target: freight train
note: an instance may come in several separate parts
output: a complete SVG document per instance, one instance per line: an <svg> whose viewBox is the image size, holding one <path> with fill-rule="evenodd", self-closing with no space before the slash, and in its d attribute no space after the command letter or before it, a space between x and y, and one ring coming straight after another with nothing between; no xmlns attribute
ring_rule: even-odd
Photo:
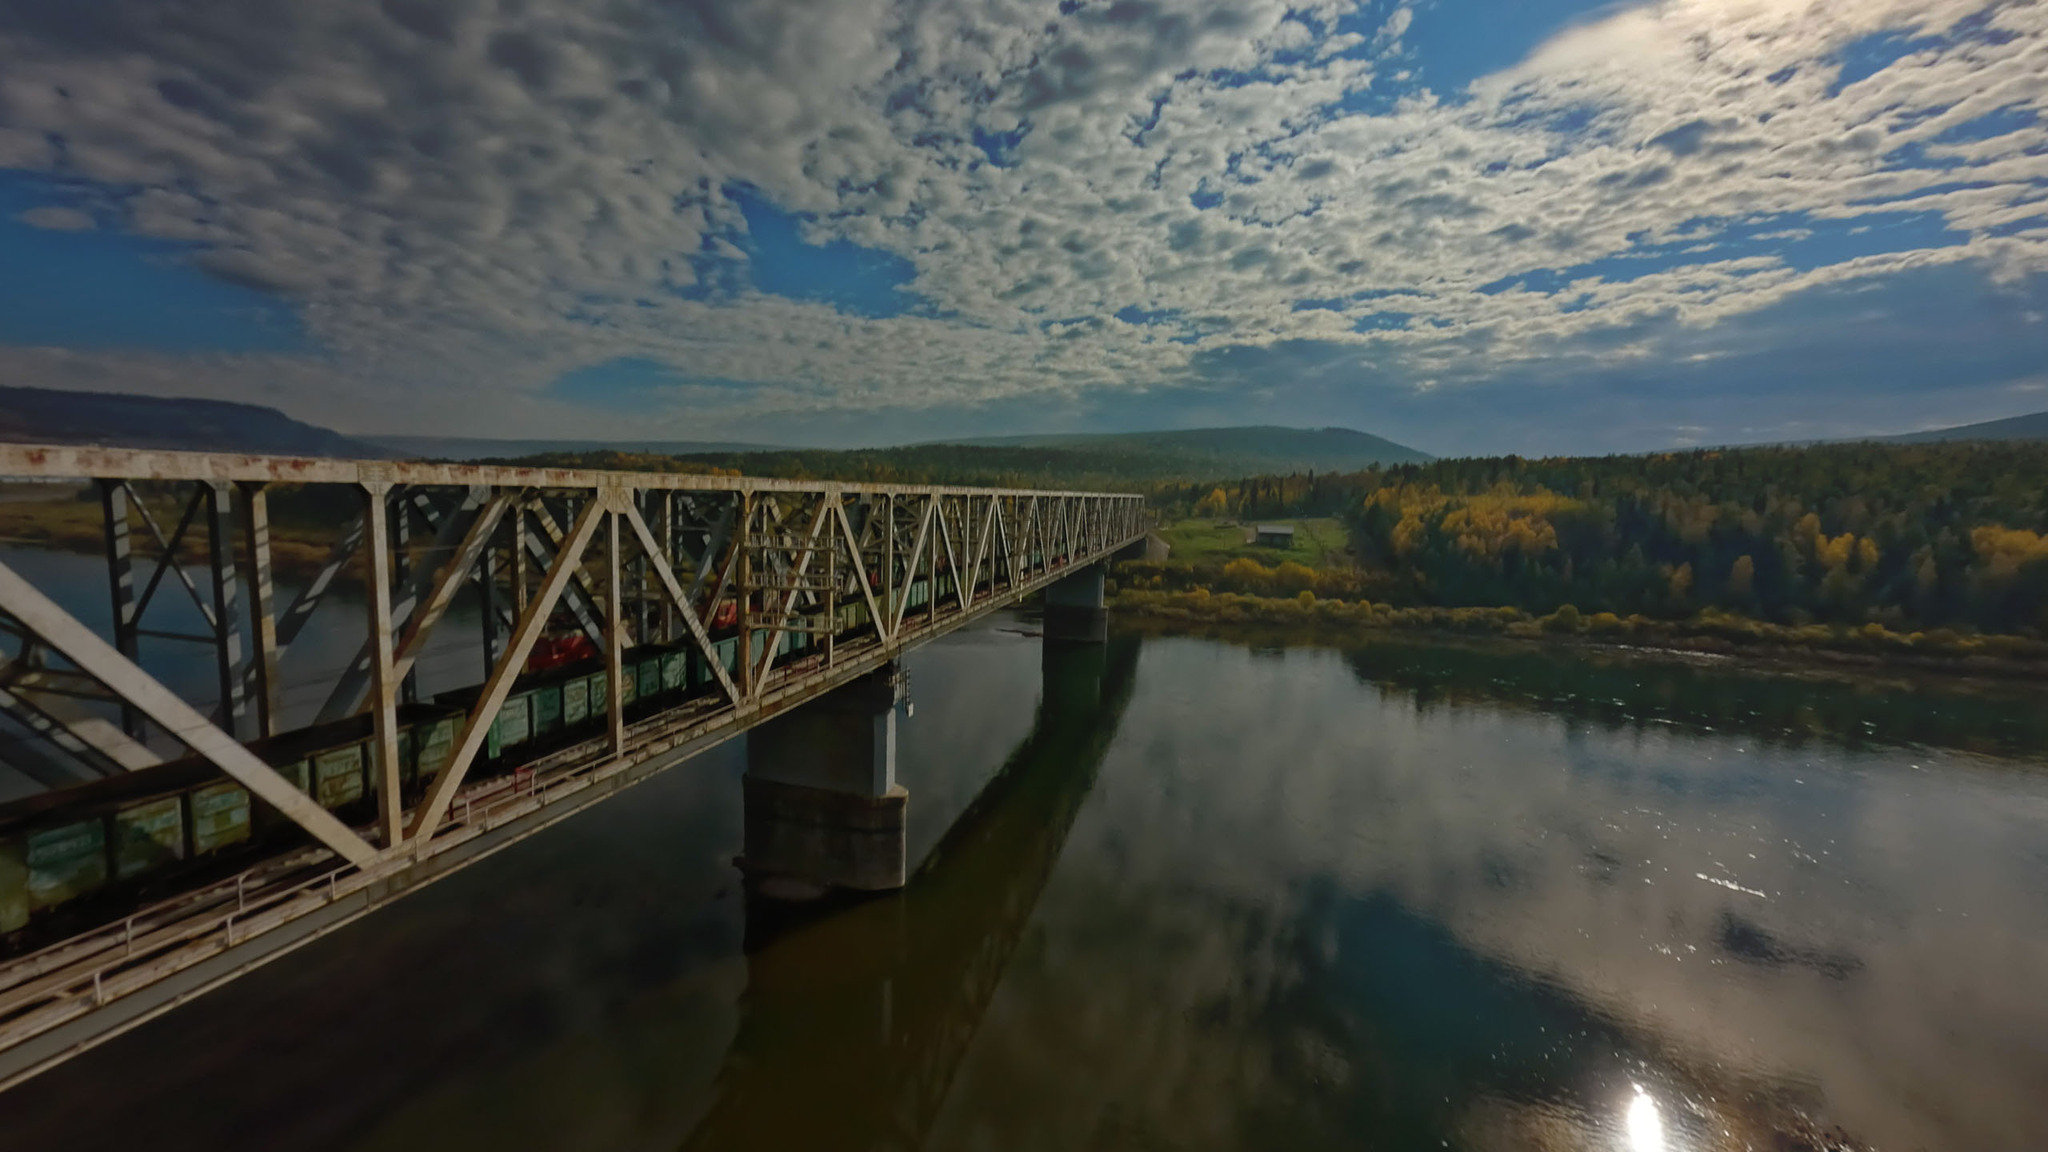
<svg viewBox="0 0 2048 1152"><path fill-rule="evenodd" d="M264 857L307 842L300 828L196 755L77 787L0 804L0 954L13 954L126 915L138 906L192 885L231 875ZM613 688L602 658L564 633L541 644L497 712L467 779L485 780L604 730ZM374 820L379 779L371 756L372 720L365 714L248 743L249 750L337 817L360 826ZM714 671L693 642L673 646L641 645L625 651L619 692L627 717L637 720L719 689ZM400 780L407 804L416 802L453 753L466 717L483 690L479 684L399 709ZM802 630L781 633L778 658L804 658L822 643L819 612L792 621ZM736 675L739 638L731 616L712 620L713 652L730 676ZM865 602L838 604L832 630L842 637L868 624ZM919 579L907 589L907 609L929 604L928 581ZM749 649L758 663L770 631L754 629ZM941 598L952 593L952 577L941 574L936 585Z"/></svg>

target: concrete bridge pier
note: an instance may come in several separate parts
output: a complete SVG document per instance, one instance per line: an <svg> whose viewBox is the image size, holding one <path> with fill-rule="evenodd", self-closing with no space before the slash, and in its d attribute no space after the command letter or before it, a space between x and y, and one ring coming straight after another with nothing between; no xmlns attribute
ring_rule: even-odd
<svg viewBox="0 0 2048 1152"><path fill-rule="evenodd" d="M1045 594L1044 637L1047 642L1104 643L1107 639L1107 612L1104 595L1107 565L1099 562L1077 569L1066 577L1047 586Z"/></svg>
<svg viewBox="0 0 2048 1152"><path fill-rule="evenodd" d="M905 694L900 665L893 663L749 731L744 791L744 849L739 863L758 893L771 898L808 898L832 889L875 892L902 888L907 878L907 791L896 782L896 719Z"/></svg>

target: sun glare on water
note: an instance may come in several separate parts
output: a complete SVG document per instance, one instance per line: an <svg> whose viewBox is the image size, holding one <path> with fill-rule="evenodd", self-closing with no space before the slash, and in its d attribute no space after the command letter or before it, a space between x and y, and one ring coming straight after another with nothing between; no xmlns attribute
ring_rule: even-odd
<svg viewBox="0 0 2048 1152"><path fill-rule="evenodd" d="M1640 1086L1636 1086L1635 1095L1628 1107L1626 1116L1627 1152L1665 1152L1666 1145L1662 1122L1656 1102Z"/></svg>

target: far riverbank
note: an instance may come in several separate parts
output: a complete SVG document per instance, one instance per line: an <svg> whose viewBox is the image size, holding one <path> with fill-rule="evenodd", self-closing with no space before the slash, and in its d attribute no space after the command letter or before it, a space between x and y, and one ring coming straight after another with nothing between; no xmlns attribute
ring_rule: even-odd
<svg viewBox="0 0 2048 1152"><path fill-rule="evenodd" d="M1780 625L1713 610L1682 620L1580 613L1569 607L1539 618L1512 607L1491 608L1397 607L1383 603L1316 598L1309 594L1286 598L1194 591L1120 590L1110 599L1119 625L1141 631L1169 631L1217 637L1328 644L1397 633L1495 637L1503 640L1701 658L1739 658L1745 663L1869 672L1892 672L2030 680L2048 675L2048 643L2021 636L1965 634L1946 629L1899 632L1874 623L1860 626Z"/></svg>

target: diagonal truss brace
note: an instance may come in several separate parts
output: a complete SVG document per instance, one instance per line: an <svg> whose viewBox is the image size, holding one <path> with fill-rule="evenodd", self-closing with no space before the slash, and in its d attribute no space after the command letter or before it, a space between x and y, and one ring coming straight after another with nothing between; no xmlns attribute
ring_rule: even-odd
<svg viewBox="0 0 2048 1152"><path fill-rule="evenodd" d="M434 780L405 833L405 840L416 840L432 836L485 741L490 726L573 575L578 572L585 552L601 519L619 503L630 505L630 501L613 499L621 490L603 490L583 506L554 556L538 592L523 609L510 642L487 681L482 694L469 713L459 745Z"/></svg>
<svg viewBox="0 0 2048 1152"><path fill-rule="evenodd" d="M793 591L782 593L774 625L766 631L761 659L750 680L754 698L758 699L766 687L767 677L782 637L788 629L790 618L796 607L799 593ZM820 495L816 510L804 533L801 559L785 576L790 586L801 586L813 560L820 550L819 542L834 496ZM897 619L900 623L901 605L897 609Z"/></svg>
<svg viewBox="0 0 2048 1152"><path fill-rule="evenodd" d="M933 519L943 497L927 496L919 526L905 569L906 580L901 594L896 597L891 620L891 634L900 632L909 599L909 587L915 580L929 544ZM927 595L936 600L936 589L928 584Z"/></svg>
<svg viewBox="0 0 2048 1152"><path fill-rule="evenodd" d="M844 503L835 492L830 498L834 514L853 561L852 565L855 581L865 601L872 625L877 635L886 646L894 642L895 631L885 626L884 617L864 567L861 547L845 511Z"/></svg>
<svg viewBox="0 0 2048 1152"><path fill-rule="evenodd" d="M715 675L728 699L737 708L742 705L741 694L718 658L703 622L692 606L690 595L684 590L639 512L629 506L624 515L650 562L650 567L690 632L708 666Z"/></svg>
<svg viewBox="0 0 2048 1152"><path fill-rule="evenodd" d="M290 819L349 862L363 867L375 858L377 850L220 729L7 567L0 563L0 610L6 611L67 660Z"/></svg>

